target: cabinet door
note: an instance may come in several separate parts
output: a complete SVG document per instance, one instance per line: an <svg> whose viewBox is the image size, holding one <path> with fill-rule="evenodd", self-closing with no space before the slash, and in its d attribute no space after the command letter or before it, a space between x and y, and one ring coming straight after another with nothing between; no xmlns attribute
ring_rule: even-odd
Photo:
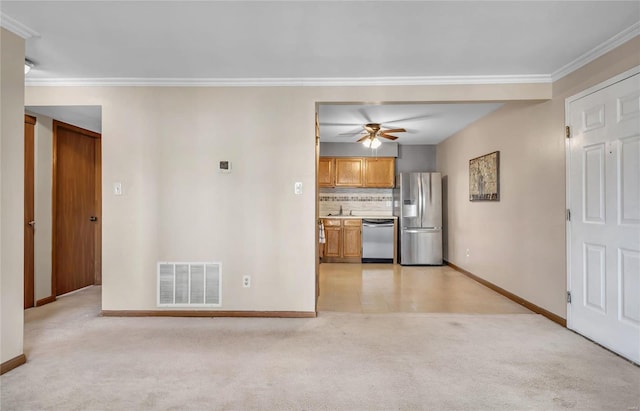
<svg viewBox="0 0 640 411"><path fill-rule="evenodd" d="M324 219L325 237L325 244L324 257L341 257L342 247L342 237L341 220L337 219Z"/></svg>
<svg viewBox="0 0 640 411"><path fill-rule="evenodd" d="M335 183L335 162L333 158L327 157L320 157L318 165L318 187L334 187Z"/></svg>
<svg viewBox="0 0 640 411"><path fill-rule="evenodd" d="M335 187L362 187L363 185L364 163L362 158L335 158Z"/></svg>
<svg viewBox="0 0 640 411"><path fill-rule="evenodd" d="M354 220L350 219L348 220L344 220L343 224L343 257L361 257L362 244L361 235L361 220Z"/></svg>
<svg viewBox="0 0 640 411"><path fill-rule="evenodd" d="M365 170L364 187L393 188L395 181L395 158L391 157L384 157L382 158L365 158Z"/></svg>

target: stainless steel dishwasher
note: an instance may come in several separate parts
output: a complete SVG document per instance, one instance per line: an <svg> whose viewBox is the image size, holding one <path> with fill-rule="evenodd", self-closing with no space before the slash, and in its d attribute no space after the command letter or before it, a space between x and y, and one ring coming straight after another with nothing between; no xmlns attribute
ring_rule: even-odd
<svg viewBox="0 0 640 411"><path fill-rule="evenodd" d="M362 219L362 263L372 262L392 263L394 251L394 219Z"/></svg>

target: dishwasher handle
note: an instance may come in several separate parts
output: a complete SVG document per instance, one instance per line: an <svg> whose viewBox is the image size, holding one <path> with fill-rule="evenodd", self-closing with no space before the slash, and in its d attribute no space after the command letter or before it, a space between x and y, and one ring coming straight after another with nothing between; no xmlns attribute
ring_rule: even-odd
<svg viewBox="0 0 640 411"><path fill-rule="evenodd" d="M392 223L376 224L378 223L371 224L373 223L364 223L363 221L363 227L381 228L386 227L394 227L394 224Z"/></svg>

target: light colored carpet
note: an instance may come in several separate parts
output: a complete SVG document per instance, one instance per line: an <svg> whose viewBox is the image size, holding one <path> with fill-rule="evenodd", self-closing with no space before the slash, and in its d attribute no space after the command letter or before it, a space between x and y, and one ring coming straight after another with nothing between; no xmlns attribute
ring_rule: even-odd
<svg viewBox="0 0 640 411"><path fill-rule="evenodd" d="M2 410L378 410L559 410L569 408L580 410L637 410L640 403L640 368L536 314L481 315L449 314L374 314L322 313L317 319L167 318L110 318L98 316L99 287L93 287L41 308L27 310L26 340L28 363L0 377Z"/></svg>

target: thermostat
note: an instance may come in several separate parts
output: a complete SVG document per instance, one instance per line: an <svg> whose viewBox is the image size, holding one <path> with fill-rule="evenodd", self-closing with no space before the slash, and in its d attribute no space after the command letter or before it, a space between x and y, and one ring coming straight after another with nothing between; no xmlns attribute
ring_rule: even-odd
<svg viewBox="0 0 640 411"><path fill-rule="evenodd" d="M229 161L219 161L219 172L222 173L230 173L231 171L231 162Z"/></svg>

